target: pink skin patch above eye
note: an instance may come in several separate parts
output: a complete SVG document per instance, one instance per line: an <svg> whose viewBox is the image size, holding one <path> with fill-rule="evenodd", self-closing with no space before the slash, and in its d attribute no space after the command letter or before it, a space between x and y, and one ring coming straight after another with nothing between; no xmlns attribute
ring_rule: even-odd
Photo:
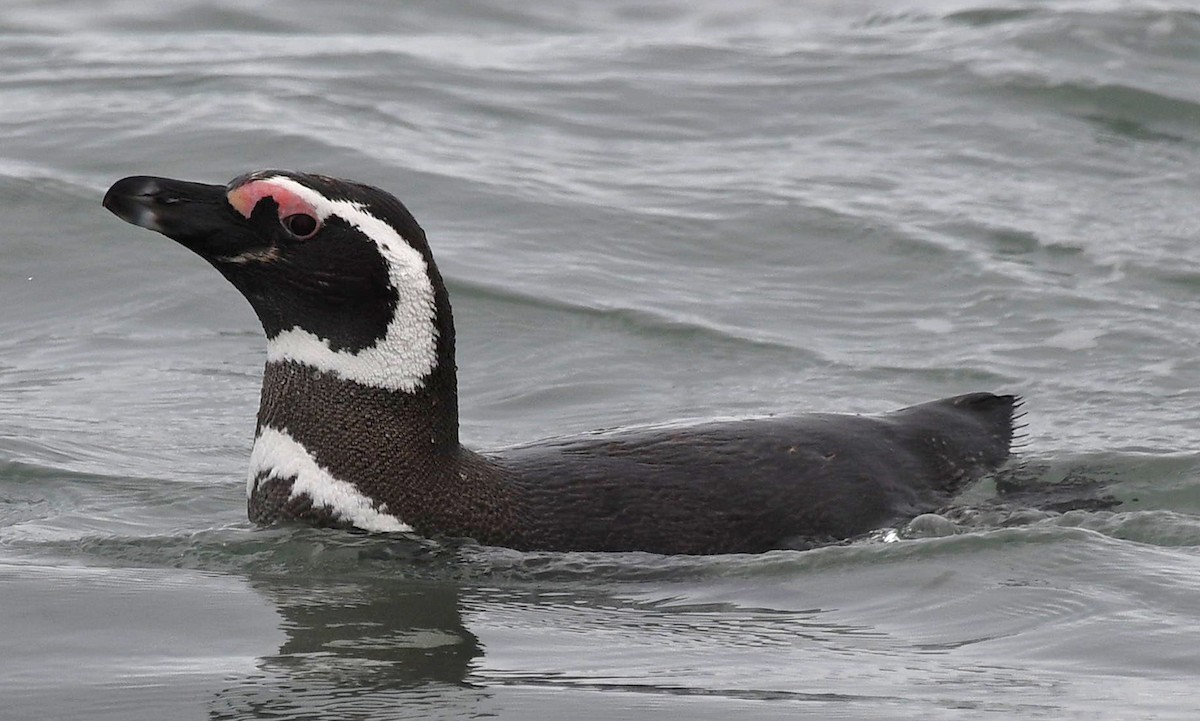
<svg viewBox="0 0 1200 721"><path fill-rule="evenodd" d="M227 198L230 205L248 220L256 206L263 198L272 197L279 208L278 213L281 219L296 214L306 214L316 219L320 217L313 206L291 191L267 180L256 180L237 187L227 193Z"/></svg>

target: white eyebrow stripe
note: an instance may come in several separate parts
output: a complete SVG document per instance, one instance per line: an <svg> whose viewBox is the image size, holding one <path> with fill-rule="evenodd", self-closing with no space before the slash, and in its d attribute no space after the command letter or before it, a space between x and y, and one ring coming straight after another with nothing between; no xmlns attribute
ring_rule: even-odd
<svg viewBox="0 0 1200 721"><path fill-rule="evenodd" d="M437 367L437 334L435 293L424 257L402 237L396 229L371 213L360 203L347 200L332 200L294 180L283 176L270 176L259 181L274 184L300 197L311 205L323 221L332 216L340 218L375 243L387 266L390 282L397 295L397 304L384 336L373 345L357 352L333 351L328 340L295 326L268 339L268 361L291 361L308 365L368 386L411 392L423 386L425 378Z"/></svg>

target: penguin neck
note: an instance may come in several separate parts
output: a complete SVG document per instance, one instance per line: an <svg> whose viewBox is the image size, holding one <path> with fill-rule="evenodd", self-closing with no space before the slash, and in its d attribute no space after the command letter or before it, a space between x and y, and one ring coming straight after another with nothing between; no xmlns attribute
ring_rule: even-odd
<svg viewBox="0 0 1200 721"><path fill-rule="evenodd" d="M387 436L391 443L366 447L401 449L402 455L444 458L457 453L459 448L459 427L454 325L447 292L438 277L434 295L435 353L432 368L410 387L391 387L360 378L358 373L340 373L336 365L305 363L302 358L276 357L269 351L264 374L258 424L311 437L320 435L322 445L341 444L360 447L365 437ZM408 361L402 355L393 360L397 366ZM423 465L424 460L412 457L413 464ZM374 360L386 364L392 359L384 357Z"/></svg>
<svg viewBox="0 0 1200 721"><path fill-rule="evenodd" d="M322 446L362 447L365 438L383 436L410 455L446 456L456 453L459 447L457 399L453 366L436 371L429 376L425 385L410 392L369 386L339 377L334 373L293 361L268 361L265 367L258 419L259 428L268 427L304 437L311 450L318 443Z"/></svg>

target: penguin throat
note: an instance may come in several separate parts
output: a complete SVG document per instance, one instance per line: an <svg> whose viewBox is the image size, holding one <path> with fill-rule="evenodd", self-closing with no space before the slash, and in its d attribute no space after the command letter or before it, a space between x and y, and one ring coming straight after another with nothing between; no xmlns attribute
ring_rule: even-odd
<svg viewBox="0 0 1200 721"><path fill-rule="evenodd" d="M288 329L267 340L267 363L292 362L335 375L339 378L366 386L410 393L422 388L437 365L436 336L413 338L410 329L402 327L393 332L396 325L394 321L387 335L371 346L356 352L332 350L329 341L299 328Z"/></svg>
<svg viewBox="0 0 1200 721"><path fill-rule="evenodd" d="M258 418L259 429L267 426L291 432L296 439L323 459L322 464L340 477L344 467L359 466L368 456L374 460L393 455L394 464L426 464L433 455L455 455L459 449L456 375L453 363L441 365L427 377L423 386L411 391L398 390L346 380L338 374L298 362L269 360L265 366Z"/></svg>
<svg viewBox="0 0 1200 721"><path fill-rule="evenodd" d="M439 334L438 311L435 294L426 263L419 253L406 245L401 248L381 246L380 251L388 257L389 278L396 295L394 311L383 335L362 349L335 349L329 340L299 326L294 326L268 337L267 354L269 362L293 362L308 366L366 386L408 392L421 388L439 363Z"/></svg>
<svg viewBox="0 0 1200 721"><path fill-rule="evenodd" d="M443 367L429 376L427 385L411 393L362 385L296 362L268 362L264 374L257 433L247 484L252 519L263 521L285 518L309 518L323 526L322 518L371 530L397 530L399 525L415 524L422 506L416 499L429 498L459 454L457 404L454 372Z"/></svg>

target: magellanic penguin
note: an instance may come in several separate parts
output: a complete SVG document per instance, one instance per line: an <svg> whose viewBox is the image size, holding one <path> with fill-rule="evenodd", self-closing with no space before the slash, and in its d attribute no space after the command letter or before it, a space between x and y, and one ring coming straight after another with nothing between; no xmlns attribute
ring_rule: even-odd
<svg viewBox="0 0 1200 721"><path fill-rule="evenodd" d="M546 441L484 455L460 446L454 329L449 298L422 229L398 199L374 187L312 174L262 170L216 185L141 176L118 180L103 199L104 206L126 221L164 234L206 259L251 302L267 335L267 361L247 484L249 517L260 524L288 521L438 537L470 537L482 543L525 550L640 551L674 554L711 554L805 547L853 537L941 506L966 484L1004 463L1010 452L1016 396L976 393L930 402L879 416L816 414L706 423L669 429L619 431Z"/></svg>

